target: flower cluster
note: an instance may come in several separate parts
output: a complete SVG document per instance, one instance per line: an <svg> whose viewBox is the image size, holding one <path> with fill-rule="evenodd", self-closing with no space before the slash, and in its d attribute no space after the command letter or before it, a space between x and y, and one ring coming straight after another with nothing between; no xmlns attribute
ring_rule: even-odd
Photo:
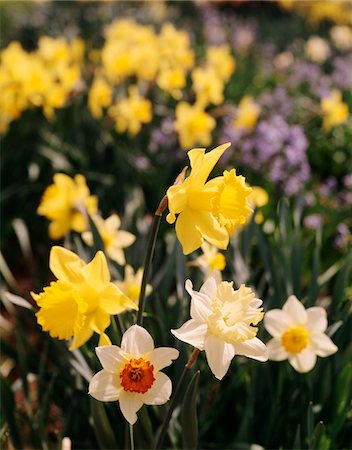
<svg viewBox="0 0 352 450"><path fill-rule="evenodd" d="M2 93L2 100L0 108L0 133L5 133L12 121L19 118L24 110L35 107L40 107L47 118L52 119L55 110L64 107L71 95L76 91L81 89L80 85L84 44L79 38L68 43L64 38L41 37L38 43L38 49L33 52L28 52L22 48L19 42L12 42L8 47L1 51L0 58L0 89Z"/></svg>

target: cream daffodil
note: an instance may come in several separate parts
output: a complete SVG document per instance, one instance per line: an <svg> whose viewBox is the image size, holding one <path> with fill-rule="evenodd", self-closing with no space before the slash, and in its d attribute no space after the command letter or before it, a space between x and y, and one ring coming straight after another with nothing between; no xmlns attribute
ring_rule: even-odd
<svg viewBox="0 0 352 450"><path fill-rule="evenodd" d="M229 233L233 233L236 227L244 224L252 211L248 203L247 198L252 189L245 185L244 177L236 175L235 170L225 171L223 175L207 182L208 176L223 153L231 144L222 145L207 153L202 149L196 148L188 152L191 168L191 173L182 183L170 187L167 192L169 211L167 218L168 223L176 223L176 234L183 248L184 254L188 254L199 248L204 241L224 250L227 246L229 241Z"/></svg>
<svg viewBox="0 0 352 450"><path fill-rule="evenodd" d="M269 352L269 359L276 361L288 360L295 370L302 373L310 371L314 367L316 363L317 356L324 357L330 356L338 350L337 346L333 343L331 339L324 333L328 325L326 311L321 307L313 307L305 309L302 303L292 294L283 306L282 310L278 309L274 309L267 312L264 319L264 324L267 331L274 337L267 344Z"/></svg>
<svg viewBox="0 0 352 450"><path fill-rule="evenodd" d="M151 335L143 328L137 325L133 325L124 333L120 347L113 345L97 347L96 352L103 367L101 371L94 375L89 385L89 394L99 401L109 402L118 400L122 414L132 426L137 420L137 412L144 404L151 405L160 405L165 403L169 400L172 390L172 385L170 380L161 370L171 364L174 359L178 358L179 353L177 349L166 347L154 348L154 343Z"/></svg>
<svg viewBox="0 0 352 450"><path fill-rule="evenodd" d="M263 362L268 359L268 352L265 344L256 337L258 330L255 326L263 319L262 301L255 296L251 289L242 284L238 290L233 290L233 282L221 282L218 286L214 278L209 278L203 285L199 292L194 291L191 280L187 280L185 287L191 298L190 319L179 329L171 331L177 338L192 345L200 350L205 350L206 355L209 366L215 377L221 380L228 371L231 361L235 355L243 355Z"/></svg>
<svg viewBox="0 0 352 450"><path fill-rule="evenodd" d="M210 277L214 277L219 284L222 281L221 272L225 268L226 264L225 256L217 250L218 248L205 242L204 242L201 247L203 254L198 257L194 260L188 263L189 266L198 267L203 271L206 280Z"/></svg>
<svg viewBox="0 0 352 450"><path fill-rule="evenodd" d="M101 217L97 215L93 217L94 221L104 245L104 249L108 257L120 265L125 265L126 261L123 249L133 244L135 240L135 236L130 232L119 230L121 223L119 216L117 214L113 214L105 220ZM82 238L88 245L93 246L93 235L91 231L87 231L82 234Z"/></svg>
<svg viewBox="0 0 352 450"><path fill-rule="evenodd" d="M125 265L125 275L123 281L115 281L115 283L123 293L138 305L139 298L143 275L143 268L139 268L135 274L133 268L129 265ZM146 297L150 295L152 291L152 286L149 284L147 284L145 293Z"/></svg>
<svg viewBox="0 0 352 450"><path fill-rule="evenodd" d="M74 337L70 348L72 350L82 345L91 338L94 332L100 334L100 345L109 344L110 340L104 332L110 324L110 314L118 314L130 308L137 309L135 303L122 293L120 289L110 281L110 275L105 256L100 250L88 265L74 253L62 247L54 246L51 251L49 265L51 270L58 280L51 283L41 294L30 293L40 309L36 314L38 323L53 337L67 340Z"/></svg>

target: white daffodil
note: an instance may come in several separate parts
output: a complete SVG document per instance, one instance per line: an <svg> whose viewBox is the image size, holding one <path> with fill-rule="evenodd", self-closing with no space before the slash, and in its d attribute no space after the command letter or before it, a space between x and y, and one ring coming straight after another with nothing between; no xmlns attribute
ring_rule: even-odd
<svg viewBox="0 0 352 450"><path fill-rule="evenodd" d="M192 281L187 280L185 286L187 291L191 296L191 307L190 311L191 319L184 324L181 328L171 331L177 338L192 345L200 350L205 350L208 363L216 378L222 379L228 370L232 359L236 354L246 356L261 361L266 361L268 357L268 352L265 344L256 337L258 329L253 326L259 323L263 318L262 301L256 298L251 289L242 284L238 290L233 290L233 282L221 282L218 286L214 278L209 278L203 285L199 292L193 291Z"/></svg>
<svg viewBox="0 0 352 450"><path fill-rule="evenodd" d="M292 294L283 306L282 310L278 309L274 309L267 312L265 316L264 323L266 329L274 337L267 344L269 352L269 359L276 361L288 360L295 370L302 373L310 371L316 363L317 356L326 357L331 355L339 349L324 332L328 325L326 311L321 307L313 307L306 309L300 301Z"/></svg>
<svg viewBox="0 0 352 450"><path fill-rule="evenodd" d="M176 349L166 347L154 348L153 337L142 327L135 325L129 328L123 335L120 347L113 345L97 347L96 352L103 367L101 371L94 375L89 385L89 394L99 401L109 402L118 400L122 414L132 426L137 420L137 412L144 404L151 405L160 405L165 403L169 400L172 390L171 380L160 370L168 366L178 357L179 353Z"/></svg>
<svg viewBox="0 0 352 450"><path fill-rule="evenodd" d="M121 265L126 265L125 257L123 249L133 244L135 240L135 236L131 233L123 230L119 230L121 223L119 216L117 214L113 214L105 220L98 215L94 215L93 219L104 245L105 252L109 258ZM93 235L91 231L86 231L82 234L82 238L89 246L93 246Z"/></svg>

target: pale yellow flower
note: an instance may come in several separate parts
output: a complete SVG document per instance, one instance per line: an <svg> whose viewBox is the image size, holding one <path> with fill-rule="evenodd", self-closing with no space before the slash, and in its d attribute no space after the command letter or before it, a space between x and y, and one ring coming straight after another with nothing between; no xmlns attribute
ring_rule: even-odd
<svg viewBox="0 0 352 450"><path fill-rule="evenodd" d="M135 274L133 269L130 265L126 265L125 270L124 279L121 281L117 280L115 283L123 293L127 296L138 305L143 275L143 268L139 268ZM153 290L151 285L147 283L146 290L146 297L150 295Z"/></svg>
<svg viewBox="0 0 352 450"><path fill-rule="evenodd" d="M223 282L217 284L215 278L209 278L203 285L199 292L194 291L191 280L187 280L185 286L191 297L190 319L178 329L171 331L177 338L192 345L200 350L205 350L207 361L213 373L220 381L225 375L235 354L246 356L264 362L268 360L268 351L264 343L256 337L258 330L256 326L262 319L264 314L261 300L257 298L250 288L242 284L238 290L233 290L233 282Z"/></svg>
<svg viewBox="0 0 352 450"><path fill-rule="evenodd" d="M104 254L100 250L88 265L74 253L62 247L55 246L51 249L49 266L51 270L58 280L51 283L41 294L30 293L40 308L36 314L38 322L42 327L44 331L48 331L52 337L68 340L73 337L70 349L74 349L82 345L91 338L94 332L100 334L100 345L109 344L110 340L105 333L106 328L110 325L110 314L118 314L130 308L136 309L136 304L123 294L117 286L110 282L110 276Z"/></svg>
<svg viewBox="0 0 352 450"><path fill-rule="evenodd" d="M323 130L327 132L335 126L347 122L349 114L348 105L342 101L342 97L341 92L337 90L333 90L329 96L322 98L320 104L322 112L323 118Z"/></svg>
<svg viewBox="0 0 352 450"><path fill-rule="evenodd" d="M251 131L254 127L257 122L259 116L261 111L261 107L256 103L251 96L244 96L241 100L238 106L238 110L234 121L232 125L234 129L241 129L247 131Z"/></svg>
<svg viewBox="0 0 352 450"><path fill-rule="evenodd" d="M112 101L112 88L108 82L104 78L96 77L93 82L88 95L88 106L91 113L94 118L98 119L102 117L103 109L109 107Z"/></svg>
<svg viewBox="0 0 352 450"><path fill-rule="evenodd" d="M212 68L208 67L203 68L195 68L192 72L193 89L196 94L197 104L201 105L205 108L209 104L220 105L224 100L223 94L224 88L224 83L223 81Z"/></svg>
<svg viewBox="0 0 352 450"><path fill-rule="evenodd" d="M199 256L195 259L187 264L193 267L199 267L204 274L206 280L210 277L215 278L216 282L219 283L222 281L221 272L225 269L226 263L225 256L219 252L217 247L210 244L205 241L201 246L203 254Z"/></svg>
<svg viewBox="0 0 352 450"><path fill-rule="evenodd" d="M324 39L317 36L313 36L308 39L305 45L305 53L308 58L314 62L318 63L322 63L326 61L330 54L330 48L328 42Z"/></svg>
<svg viewBox="0 0 352 450"><path fill-rule="evenodd" d="M73 179L67 175L62 173L58 173L54 175L54 183L46 188L37 211L39 215L42 215L51 220L49 227L49 236L53 239L59 239L65 236L71 230L81 233L88 228L87 218L81 213L85 211L93 215L97 210L97 203L98 201L96 196L91 196L84 176L80 175L76 175Z"/></svg>
<svg viewBox="0 0 352 450"><path fill-rule="evenodd" d="M121 265L126 265L125 257L123 249L133 244L135 240L135 236L131 233L127 231L119 230L121 223L119 216L116 213L104 220L101 216L95 215L93 218L94 222L97 228L104 245L104 249L108 257ZM87 231L82 234L82 238L88 245L93 246L93 235L91 231Z"/></svg>
<svg viewBox="0 0 352 450"><path fill-rule="evenodd" d="M351 49L352 49L352 27L345 25L337 25L333 27L332 27L330 31L330 36L332 41L336 48L337 48L342 51L347 51Z"/></svg>
<svg viewBox="0 0 352 450"><path fill-rule="evenodd" d="M330 356L338 350L336 346L324 332L327 327L327 314L323 307L313 307L305 309L302 303L292 294L283 306L282 310L278 309L274 309L267 312L265 316L264 323L266 329L274 337L267 344L269 352L269 359L276 361L281 361L287 359L297 372L308 372L316 365L317 356L324 357Z"/></svg>
<svg viewBox="0 0 352 450"><path fill-rule="evenodd" d="M200 105L191 105L185 102L180 102L176 107L176 119L174 123L174 129L178 132L181 148L186 149L198 144L208 146L211 142L212 138L211 133L216 125L215 119L207 113L204 110Z"/></svg>

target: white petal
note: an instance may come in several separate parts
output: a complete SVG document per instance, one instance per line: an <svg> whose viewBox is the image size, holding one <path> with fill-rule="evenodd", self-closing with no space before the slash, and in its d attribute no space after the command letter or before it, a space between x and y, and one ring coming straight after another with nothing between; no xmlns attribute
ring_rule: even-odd
<svg viewBox="0 0 352 450"><path fill-rule="evenodd" d="M202 286L200 290L201 295L202 294L204 294L210 299L212 299L216 292L218 285L217 281L216 281L215 277L209 277Z"/></svg>
<svg viewBox="0 0 352 450"><path fill-rule="evenodd" d="M186 280L185 287L192 299L191 304L190 314L192 318L199 322L206 322L208 316L212 313L210 299L204 294L197 292L192 289L193 286L191 280Z"/></svg>
<svg viewBox="0 0 352 450"><path fill-rule="evenodd" d="M171 365L172 361L173 360L177 359L179 355L179 351L173 348L167 347L160 347L155 349L149 354L148 359L152 362L155 371L158 371L170 365Z"/></svg>
<svg viewBox="0 0 352 450"><path fill-rule="evenodd" d="M236 354L245 356L259 361L264 362L268 360L268 350L265 344L259 339L257 337L239 343L235 342L234 346Z"/></svg>
<svg viewBox="0 0 352 450"><path fill-rule="evenodd" d="M202 351L204 347L204 342L207 331L207 324L200 324L191 318L190 320L184 323L180 328L175 330L171 330L172 334L182 341L188 343L192 345Z"/></svg>
<svg viewBox="0 0 352 450"><path fill-rule="evenodd" d="M171 395L172 389L172 384L170 379L162 372L158 372L155 376L155 380L152 386L144 395L143 402L149 405L160 405L166 403L169 399Z"/></svg>
<svg viewBox="0 0 352 450"><path fill-rule="evenodd" d="M211 335L206 337L204 347L206 354L207 359L209 366L215 377L221 380L227 372L229 368L231 361L235 354L235 350L233 345L229 344L218 338L215 336Z"/></svg>
<svg viewBox="0 0 352 450"><path fill-rule="evenodd" d="M326 334L318 332L316 332L311 334L310 339L310 343L312 348L317 355L321 357L326 357L331 355L337 352L338 348Z"/></svg>
<svg viewBox="0 0 352 450"><path fill-rule="evenodd" d="M96 347L96 353L102 365L105 370L116 374L119 370L120 365L126 362L126 355L122 352L120 348L114 345L109 345L103 346Z"/></svg>
<svg viewBox="0 0 352 450"><path fill-rule="evenodd" d="M315 366L317 357L313 350L312 350L308 348L301 352L297 354L289 354L288 360L295 370L301 373L304 373L309 371Z"/></svg>
<svg viewBox="0 0 352 450"><path fill-rule="evenodd" d="M119 383L119 376L115 373L107 372L106 370L102 370L93 376L90 382L89 387L89 394L96 399L100 401L116 401L118 398L121 391L121 387Z"/></svg>
<svg viewBox="0 0 352 450"><path fill-rule="evenodd" d="M291 294L283 306L283 310L289 317L291 325L302 325L306 324L307 320L307 313L305 308L302 303L298 300L296 296L292 295Z"/></svg>
<svg viewBox="0 0 352 450"><path fill-rule="evenodd" d="M121 345L121 349L127 353L134 356L140 356L146 354L154 349L154 344L153 339L149 333L142 327L138 325L133 325L125 332L122 338Z"/></svg>
<svg viewBox="0 0 352 450"><path fill-rule="evenodd" d="M325 331L328 325L327 316L327 314L325 309L321 307L311 307L306 310L308 318L307 324L307 328L312 331L316 331L323 332Z"/></svg>
<svg viewBox="0 0 352 450"><path fill-rule="evenodd" d="M264 325L266 329L272 336L276 338L280 338L281 336L287 329L290 325L290 321L289 318L285 312L279 309L274 309L265 313L264 318Z"/></svg>
<svg viewBox="0 0 352 450"><path fill-rule="evenodd" d="M276 338L273 338L266 344L268 349L268 355L270 360L276 361L280 361L284 360L288 358L288 354L282 345L281 340Z"/></svg>
<svg viewBox="0 0 352 450"><path fill-rule="evenodd" d="M129 392L122 390L120 394L119 401L121 411L124 416L128 422L132 425L137 421L137 412L143 405L144 395L139 393L135 393Z"/></svg>

